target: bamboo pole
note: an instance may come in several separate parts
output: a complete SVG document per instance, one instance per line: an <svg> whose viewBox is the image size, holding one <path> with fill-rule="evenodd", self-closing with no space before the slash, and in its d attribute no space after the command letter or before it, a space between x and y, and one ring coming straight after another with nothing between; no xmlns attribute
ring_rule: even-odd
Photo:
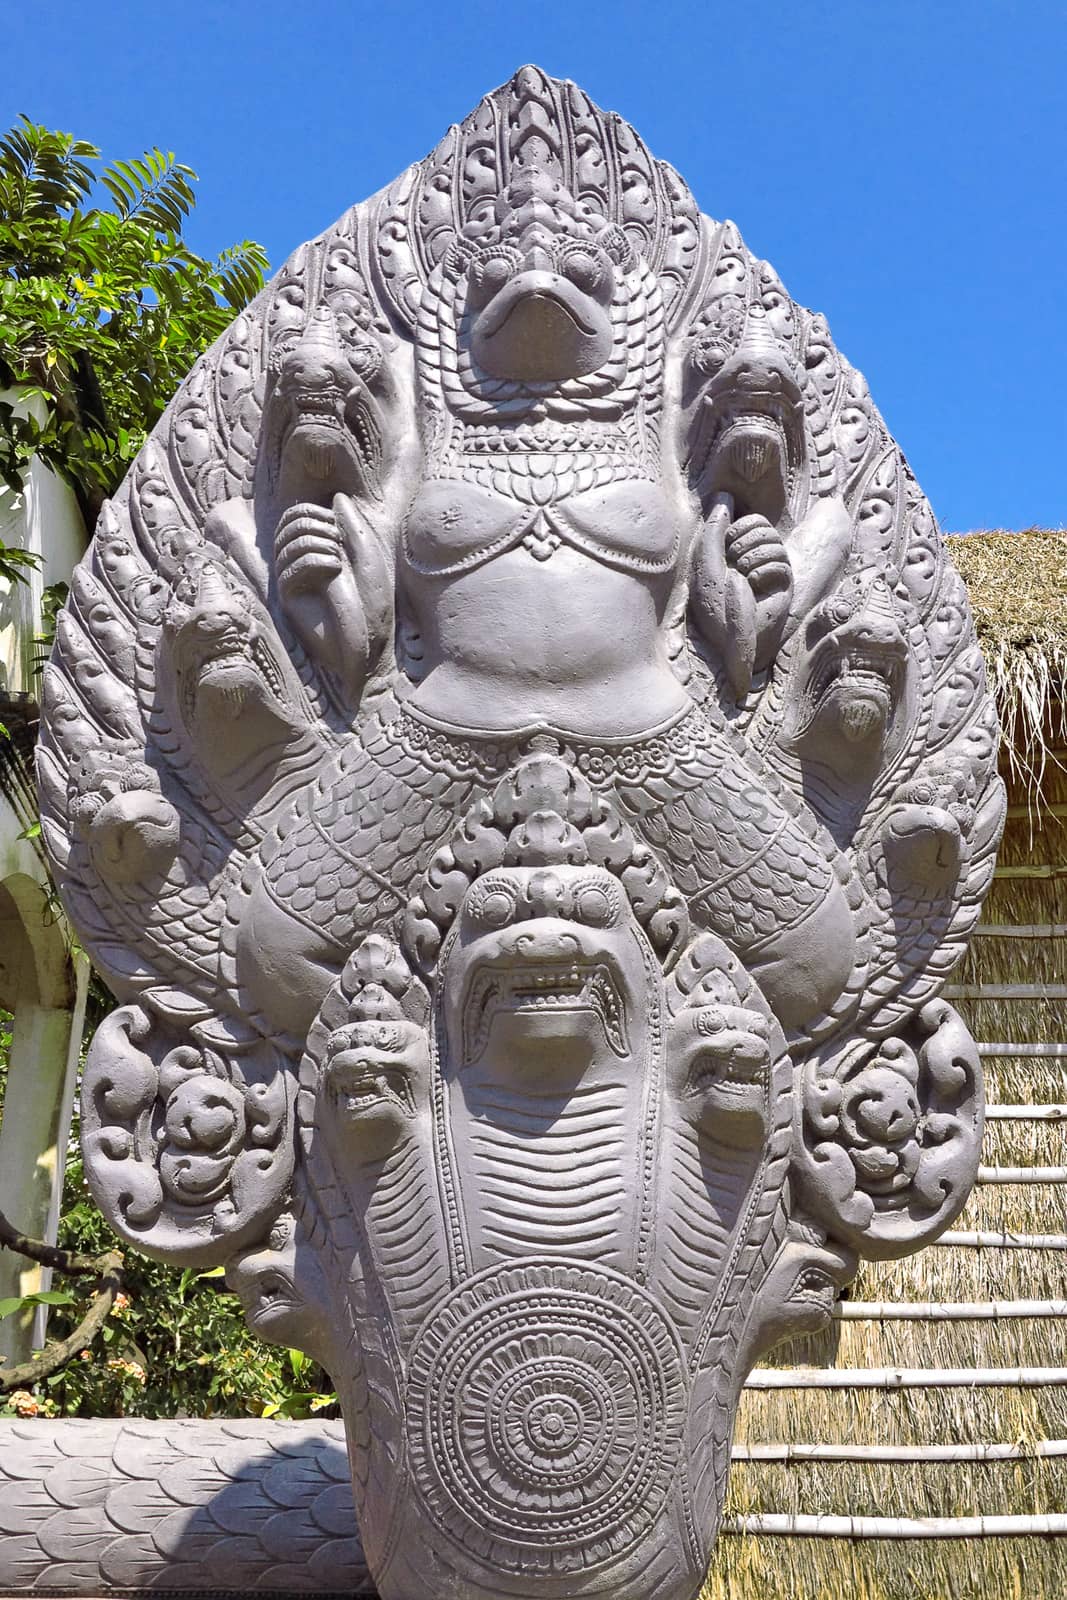
<svg viewBox="0 0 1067 1600"><path fill-rule="evenodd" d="M744 1386L751 1390L797 1389L879 1389L895 1391L907 1388L970 1388L974 1387L1033 1388L1067 1386L1067 1368L1055 1367L976 1368L769 1368L752 1371Z"/></svg>
<svg viewBox="0 0 1067 1600"><path fill-rule="evenodd" d="M942 992L945 999L992 1000L1014 1000L1018 999L1061 1000L1067 999L1067 984L1057 983L1030 983L1010 984L981 983L977 984L950 984L945 986Z"/></svg>
<svg viewBox="0 0 1067 1600"><path fill-rule="evenodd" d="M931 1243L931 1247L974 1248L1004 1248L1067 1251L1067 1236L1054 1234L1028 1234L974 1230L970 1231L947 1231Z"/></svg>
<svg viewBox="0 0 1067 1600"><path fill-rule="evenodd" d="M1005 809L1006 819L1027 819L1032 814L1031 807L1025 803L1009 804ZM1061 802L1053 802L1042 805L1041 810L1042 815L1057 818L1067 818L1067 803Z"/></svg>
<svg viewBox="0 0 1067 1600"><path fill-rule="evenodd" d="M831 1461L835 1462L892 1463L978 1462L982 1463L1067 1457L1067 1440L1033 1440L1035 1441L906 1445L902 1446L859 1443L830 1444L816 1443L770 1443L733 1446L732 1459L735 1463L779 1463Z"/></svg>
<svg viewBox="0 0 1067 1600"><path fill-rule="evenodd" d="M1045 1514L922 1518L755 1513L724 1519L719 1532L725 1535L745 1534L856 1539L960 1539L990 1537L1050 1537L1067 1535L1067 1514Z"/></svg>
<svg viewBox="0 0 1067 1600"><path fill-rule="evenodd" d="M847 1300L836 1304L832 1313L835 1319L843 1321L991 1321L1050 1317L1067 1319L1067 1300L1019 1299L1015 1300L975 1302L884 1302Z"/></svg>
<svg viewBox="0 0 1067 1600"><path fill-rule="evenodd" d="M1067 1059L1067 1043L1057 1042L1035 1042L1017 1043L995 1042L993 1043L979 1043L977 1047L980 1057L1015 1057L1039 1059Z"/></svg>
<svg viewBox="0 0 1067 1600"><path fill-rule="evenodd" d="M1067 1104L1043 1104L1037 1105L1005 1103L986 1105L986 1120L1057 1121L1067 1120Z"/></svg>
<svg viewBox="0 0 1067 1600"><path fill-rule="evenodd" d="M983 1166L978 1167L977 1184L982 1185L1017 1185L1058 1184L1067 1183L1067 1167L1039 1166Z"/></svg>
<svg viewBox="0 0 1067 1600"><path fill-rule="evenodd" d="M1057 923L1031 924L1006 924L978 923L973 931L975 937L1018 939L1052 939L1067 938L1067 924Z"/></svg>
<svg viewBox="0 0 1067 1600"><path fill-rule="evenodd" d="M998 879L1055 879L1067 876L1067 865L1037 864L1033 865L1001 866L994 868L994 877Z"/></svg>
<svg viewBox="0 0 1067 1600"><path fill-rule="evenodd" d="M1028 819L1032 813L1029 805L1025 803L1019 803L1006 806L1006 819ZM1067 803L1059 802L1046 803L1040 808L1043 815L1058 818L1067 818Z"/></svg>

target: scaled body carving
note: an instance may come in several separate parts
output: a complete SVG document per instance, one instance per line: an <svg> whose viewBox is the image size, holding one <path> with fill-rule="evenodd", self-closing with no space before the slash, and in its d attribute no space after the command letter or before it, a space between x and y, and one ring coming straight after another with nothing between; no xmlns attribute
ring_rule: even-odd
<svg viewBox="0 0 1067 1600"><path fill-rule="evenodd" d="M859 1258L914 1251L957 1216L975 1176L983 1116L976 1048L939 991L978 915L1003 820L994 721L962 584L945 559L932 515L856 373L735 231L701 216L681 179L576 88L526 67L396 182L301 250L191 374L103 518L58 630L39 762L46 837L71 917L123 1004L98 1032L84 1077L86 1173L113 1227L148 1253L197 1265L224 1262L256 1332L315 1354L342 1394L363 1544L381 1594L691 1596L715 1542L738 1387L765 1349L824 1320Z"/></svg>

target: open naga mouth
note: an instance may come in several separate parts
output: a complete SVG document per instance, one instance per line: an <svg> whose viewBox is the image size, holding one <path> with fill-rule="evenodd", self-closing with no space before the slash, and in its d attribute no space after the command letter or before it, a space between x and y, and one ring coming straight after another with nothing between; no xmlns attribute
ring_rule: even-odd
<svg viewBox="0 0 1067 1600"><path fill-rule="evenodd" d="M855 650L825 662L816 676L813 685L813 697L820 703L832 687L846 682L850 689L861 690L865 689L876 696L888 698L895 685L899 670L899 663L892 656L874 651Z"/></svg>
<svg viewBox="0 0 1067 1600"><path fill-rule="evenodd" d="M196 715L205 696L210 698L213 709L220 709L233 716L238 715L250 697L265 689L280 702L284 701L285 693L281 672L272 654L257 637L221 640L207 653L202 645L191 671L185 677L184 709L188 718Z"/></svg>
<svg viewBox="0 0 1067 1600"><path fill-rule="evenodd" d="M721 432L713 442L712 450L719 446L725 466L749 484L755 484L771 470L777 471L785 490L785 431L779 408L778 414L746 413L727 420Z"/></svg>
<svg viewBox="0 0 1067 1600"><path fill-rule="evenodd" d="M824 711L831 711L838 717L843 735L851 742L860 743L885 731L902 690L906 663L906 648L904 639L877 644L848 642L846 649L840 640L831 636L817 656L809 682L808 695L810 710L807 727Z"/></svg>
<svg viewBox="0 0 1067 1600"><path fill-rule="evenodd" d="M715 412L713 400L707 402L712 411L708 456L713 474L733 471L752 485L772 469L785 482L788 472L787 414L784 404L768 397L764 406Z"/></svg>
<svg viewBox="0 0 1067 1600"><path fill-rule="evenodd" d="M828 1300L832 1302L837 1293L837 1284L830 1272L812 1264L804 1269L796 1280L793 1292L793 1298L820 1307Z"/></svg>
<svg viewBox="0 0 1067 1600"><path fill-rule="evenodd" d="M383 449L381 429L367 396L347 397L339 389L301 395L293 406L293 415L284 448L297 453L304 470L310 478L328 483L346 463L355 469L359 483L370 487L379 468Z"/></svg>
<svg viewBox="0 0 1067 1600"><path fill-rule="evenodd" d="M732 1095L747 1104L754 1089L763 1092L767 1079L766 1055L745 1059L738 1051L725 1056L700 1055L691 1068L685 1091L694 1098L702 1097L712 1090L719 1094Z"/></svg>
<svg viewBox="0 0 1067 1600"><path fill-rule="evenodd" d="M800 448L795 404L780 393L747 394L741 404L733 395L724 402L718 393L709 394L705 399L693 464L703 495L726 491L732 494L738 515L758 513L775 522L784 511L800 457Z"/></svg>
<svg viewBox="0 0 1067 1600"><path fill-rule="evenodd" d="M343 1053L332 1061L326 1071L326 1081L331 1095L342 1117L348 1120L360 1119L384 1111L397 1112L406 1116L414 1115L415 1108L409 1075L394 1063L387 1065L361 1055Z"/></svg>
<svg viewBox="0 0 1067 1600"><path fill-rule="evenodd" d="M581 961L538 964L520 967L484 967L476 971L470 982L464 1014L464 1058L468 1063L485 1052L495 1018L502 1014L524 1019L572 1015L592 1015L599 1020L610 1048L621 1058L628 1053L624 1006L615 974L606 963Z"/></svg>

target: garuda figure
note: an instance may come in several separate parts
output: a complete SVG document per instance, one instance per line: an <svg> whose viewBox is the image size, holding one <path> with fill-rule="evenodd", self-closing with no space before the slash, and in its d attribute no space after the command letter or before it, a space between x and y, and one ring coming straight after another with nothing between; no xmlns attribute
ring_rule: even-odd
<svg viewBox="0 0 1067 1600"><path fill-rule="evenodd" d="M320 1359L342 1395L362 1538L382 1595L689 1597L699 1588L717 1531L738 1391L754 1361L780 1339L821 1325L861 1257L899 1256L928 1242L958 1214L975 1174L983 1113L975 1046L938 989L962 951L990 878L1003 810L995 724L961 582L945 559L931 512L856 373L733 228L702 216L680 178L577 88L525 67L394 184L299 251L193 371L105 513L58 627L40 756L44 832L71 919L122 1004L96 1034L84 1080L85 1167L100 1206L125 1240L166 1261L225 1265L255 1330Z"/></svg>

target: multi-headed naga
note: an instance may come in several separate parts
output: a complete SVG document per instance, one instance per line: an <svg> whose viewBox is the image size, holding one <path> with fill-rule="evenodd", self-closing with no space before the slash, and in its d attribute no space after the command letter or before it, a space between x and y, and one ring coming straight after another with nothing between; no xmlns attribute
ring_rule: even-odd
<svg viewBox="0 0 1067 1600"><path fill-rule="evenodd" d="M572 85L525 67L394 184L299 251L189 376L101 520L58 627L40 756L44 833L72 921L121 1003L94 1039L82 1091L86 1170L100 1206L123 1239L161 1260L225 1266L257 1332L314 1354L333 1376L344 1407L361 1536L382 1596L689 1598L700 1586L719 1523L737 1395L752 1364L775 1343L823 1324L861 1257L900 1256L932 1240L960 1211L976 1173L983 1106L975 1045L939 991L978 916L1002 822L996 726L961 582L946 561L932 514L856 373L733 228L701 216L681 178Z"/></svg>

